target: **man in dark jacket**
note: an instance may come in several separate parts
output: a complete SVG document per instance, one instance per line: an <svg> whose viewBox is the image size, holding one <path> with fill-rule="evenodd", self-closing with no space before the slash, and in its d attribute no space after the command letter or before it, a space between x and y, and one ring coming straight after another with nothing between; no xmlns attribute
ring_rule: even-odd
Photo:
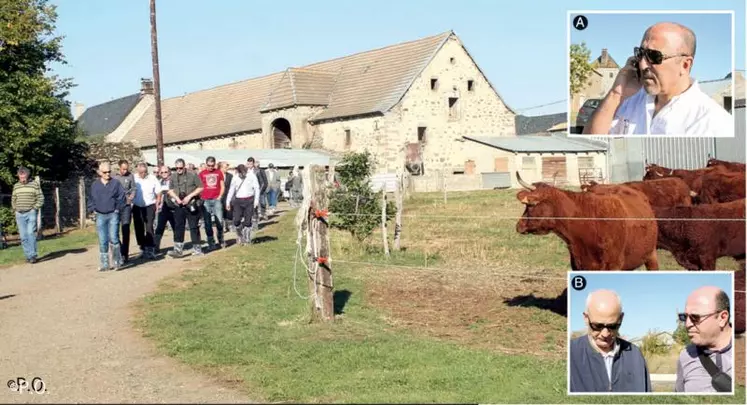
<svg viewBox="0 0 747 405"><path fill-rule="evenodd" d="M199 197L202 190L202 184L197 174L193 171L187 170L184 160L180 158L176 160L175 165L176 172L171 177L168 194L168 198L167 202L172 204L175 228L174 231L174 249L168 254L172 257L178 258L182 256L183 252L185 228L188 222L193 249L193 256L199 256L203 255L199 229L199 219L202 214L202 209Z"/></svg>
<svg viewBox="0 0 747 405"><path fill-rule="evenodd" d="M225 186L224 192L221 197L222 203L224 210L224 221L223 225L225 234L229 231L229 224L232 224L232 211L226 210L227 206L227 196L230 185L234 175L228 172L229 164L223 160L219 165L222 172L224 176Z"/></svg>
<svg viewBox="0 0 747 405"><path fill-rule="evenodd" d="M619 332L623 318L622 306L619 297L613 290L598 290L591 293L587 299L586 311L583 315L588 329L588 333L572 340L570 346L570 392L608 392L625 393L652 392L652 387L646 361L638 347L619 337Z"/></svg>
<svg viewBox="0 0 747 405"><path fill-rule="evenodd" d="M119 235L119 227L120 213L125 205L125 192L120 182L111 178L111 170L109 162L103 162L99 166L100 179L93 182L90 188L88 206L88 212L95 212L96 229L98 234L100 254L100 264L99 271L105 271L110 270L109 263L109 249L111 245L113 263L111 269L116 269L122 265Z"/></svg>
<svg viewBox="0 0 747 405"><path fill-rule="evenodd" d="M267 220L266 211L266 195L268 184L267 178L265 172L260 167L260 162L252 157L247 159L247 168L253 170L260 184L260 209L255 212L255 217L258 221L254 221L254 227L257 228L260 220Z"/></svg>
<svg viewBox="0 0 747 405"><path fill-rule="evenodd" d="M129 170L129 162L123 159L119 161L119 172L112 177L116 180L123 186L125 192L126 198L124 207L120 212L121 242L121 251L122 259L125 264L129 261L130 230L131 226L133 201L136 194L136 189L134 176Z"/></svg>

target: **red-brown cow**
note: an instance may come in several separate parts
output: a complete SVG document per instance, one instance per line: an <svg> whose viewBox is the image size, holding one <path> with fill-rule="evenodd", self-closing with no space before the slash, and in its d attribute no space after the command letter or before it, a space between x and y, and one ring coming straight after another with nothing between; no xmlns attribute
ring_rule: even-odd
<svg viewBox="0 0 747 405"><path fill-rule="evenodd" d="M738 171L745 172L745 164L743 163L733 162L715 159L716 158L710 158L707 163L706 167L722 166L726 168L731 171Z"/></svg>
<svg viewBox="0 0 747 405"><path fill-rule="evenodd" d="M745 199L725 203L707 204L694 205L689 207L654 207L654 211L658 221L658 247L672 253L676 261L682 266L689 270L715 270L717 257L732 257L740 262L744 267L745 253Z"/></svg>
<svg viewBox="0 0 747 405"><path fill-rule="evenodd" d="M701 182L700 190L695 197L695 201L700 204L705 203L721 203L739 200L745 198L745 172L733 171L727 172L713 172L703 175L699 181Z"/></svg>
<svg viewBox="0 0 747 405"><path fill-rule="evenodd" d="M657 224L651 207L646 195L630 187L620 186L615 193L601 194L564 190L541 183L529 184L523 181L517 171L516 175L520 184L526 189L517 193L517 199L525 205L525 211L516 226L517 233L542 235L553 233L566 242L570 255L571 269L576 270L633 270L645 265L648 270L658 270L656 243Z"/></svg>
<svg viewBox="0 0 747 405"><path fill-rule="evenodd" d="M652 180L644 181L634 181L617 184L599 184L593 181L588 184L581 187L583 191L599 193L606 193L620 186L626 186L637 190L645 194L649 200L652 206L663 206L668 207L680 205L689 206L692 202L692 198L689 187L682 179L675 177L669 177Z"/></svg>
<svg viewBox="0 0 747 405"><path fill-rule="evenodd" d="M654 164L647 164L646 169L646 173L643 178L644 181L670 177L677 177L682 179L695 194L699 193L702 184L701 179L702 176L708 173L717 172L727 172L728 170L722 166L717 166L693 170L677 169L671 169Z"/></svg>
<svg viewBox="0 0 747 405"><path fill-rule="evenodd" d="M741 334L745 332L745 287L746 289L745 270L743 267L742 269L735 271L734 280L735 289L734 296L735 309L734 310L734 324L735 334Z"/></svg>

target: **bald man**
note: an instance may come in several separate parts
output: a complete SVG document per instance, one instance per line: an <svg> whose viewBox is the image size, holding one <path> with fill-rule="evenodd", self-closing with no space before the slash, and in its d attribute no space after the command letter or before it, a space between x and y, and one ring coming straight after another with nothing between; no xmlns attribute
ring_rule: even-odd
<svg viewBox="0 0 747 405"><path fill-rule="evenodd" d="M587 334L571 340L570 347L570 392L610 392L627 393L652 391L650 377L646 362L638 347L619 337L619 332L624 316L619 296L612 290L596 290L587 297L584 319L587 326Z"/></svg>
<svg viewBox="0 0 747 405"><path fill-rule="evenodd" d="M111 167L108 162L104 162L99 165L98 172L101 178L92 183L89 190L88 211L95 212L95 218L100 250L100 264L99 271L115 270L123 264L121 254L119 235L120 213L124 208L126 203L126 191L120 182L111 176ZM110 247L112 256L112 263L110 268L109 257Z"/></svg>
<svg viewBox="0 0 747 405"><path fill-rule="evenodd" d="M611 88L600 104L583 130L583 134L612 135L673 135L707 137L734 137L734 118L720 105L700 89L698 82L690 77L696 50L696 36L690 29L677 23L664 22L648 27L639 46L633 49L633 54L619 72Z"/></svg>
<svg viewBox="0 0 747 405"><path fill-rule="evenodd" d="M682 350L677 362L677 366L675 392L701 393L716 392L731 392L733 371L732 330L730 322L730 300L726 293L717 287L707 286L696 289L687 298L684 313L679 314L679 319L686 327L691 343Z"/></svg>

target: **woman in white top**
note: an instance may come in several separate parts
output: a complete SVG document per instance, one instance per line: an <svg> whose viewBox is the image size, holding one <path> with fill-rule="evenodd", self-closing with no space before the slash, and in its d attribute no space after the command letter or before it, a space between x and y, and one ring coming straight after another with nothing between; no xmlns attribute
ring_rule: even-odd
<svg viewBox="0 0 747 405"><path fill-rule="evenodd" d="M238 237L238 242L243 246L251 242L251 237L252 217L255 209L259 206L260 192L260 186L257 178L253 171L248 171L245 165L241 164L236 169L236 175L231 182L226 200L226 209L230 212L233 208L233 221Z"/></svg>
<svg viewBox="0 0 747 405"><path fill-rule="evenodd" d="M160 244L165 231L166 223L169 224L172 231L175 229L173 211L170 205L171 201L169 199L168 192L170 183L171 172L169 166L163 165L158 168L159 188L158 201L156 206L157 216L157 223L155 231L154 244L156 253L160 253Z"/></svg>

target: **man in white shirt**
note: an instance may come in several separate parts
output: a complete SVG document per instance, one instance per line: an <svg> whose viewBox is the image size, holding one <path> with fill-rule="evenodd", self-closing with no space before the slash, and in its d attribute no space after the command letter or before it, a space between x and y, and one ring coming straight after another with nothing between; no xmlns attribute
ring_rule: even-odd
<svg viewBox="0 0 747 405"><path fill-rule="evenodd" d="M734 137L734 118L720 105L701 90L696 80L690 77L696 49L696 35L688 28L677 23L663 22L649 27L644 34L640 47L634 47L634 55L627 60L625 65L619 72L611 89L600 103L589 122L584 128L583 133L597 135L664 135L710 137Z"/></svg>
<svg viewBox="0 0 747 405"><path fill-rule="evenodd" d="M143 162L137 163L137 173L134 177L136 189L136 193L133 202L133 219L136 239L142 253L140 258L151 259L155 258L154 224L156 212L156 205L161 187L160 181L154 176L148 173L147 165Z"/></svg>
<svg viewBox="0 0 747 405"><path fill-rule="evenodd" d="M233 221L238 238L238 243L242 246L249 244L251 241L251 234L253 214L260 204L261 186L257 177L252 169L244 165L237 166L237 172L228 189L227 202L226 207L227 211L234 210L233 215Z"/></svg>

